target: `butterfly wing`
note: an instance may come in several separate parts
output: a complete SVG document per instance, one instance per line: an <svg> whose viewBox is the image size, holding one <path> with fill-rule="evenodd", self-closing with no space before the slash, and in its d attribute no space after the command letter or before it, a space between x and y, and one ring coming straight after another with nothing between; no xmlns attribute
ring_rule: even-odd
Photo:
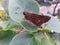
<svg viewBox="0 0 60 45"><path fill-rule="evenodd" d="M41 26L44 22L45 23L50 20L51 17L47 16L39 15L27 12L23 12L24 16L25 16L26 20L28 20L37 26Z"/></svg>

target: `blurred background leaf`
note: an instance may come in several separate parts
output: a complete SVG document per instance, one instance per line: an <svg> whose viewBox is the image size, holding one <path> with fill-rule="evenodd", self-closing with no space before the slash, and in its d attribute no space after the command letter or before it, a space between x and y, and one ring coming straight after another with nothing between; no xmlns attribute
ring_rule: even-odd
<svg viewBox="0 0 60 45"><path fill-rule="evenodd" d="M9 45L10 43L10 42L16 33L12 33L14 32L7 30L9 31L0 31L0 45Z"/></svg>

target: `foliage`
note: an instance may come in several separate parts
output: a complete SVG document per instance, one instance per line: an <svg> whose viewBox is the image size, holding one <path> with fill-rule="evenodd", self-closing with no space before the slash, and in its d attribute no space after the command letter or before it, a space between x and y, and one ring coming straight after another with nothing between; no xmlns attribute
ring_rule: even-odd
<svg viewBox="0 0 60 45"><path fill-rule="evenodd" d="M59 29L60 31L60 21L57 19L51 14L46 14L46 16L50 16L51 18L48 22L43 24L43 25L40 26L42 27L38 27L32 23L26 20L23 14L24 11L27 11L32 13L41 15L40 12L39 8L42 6L46 6L47 7L53 4L51 2L45 3L39 3L34 0L7 0L9 1L5 0L1 0L4 2L2 4L5 10L5 15L0 18L3 22L4 23L0 24L0 45L58 45L56 44L60 45L58 43L59 39L57 40L56 36L59 37L59 34L58 36L54 33L53 35L53 31L54 32L58 33L56 34L60 33ZM18 30L20 31L19 33L17 33L15 32ZM60 10L58 10L58 16L60 11ZM24 32L21 33L21 30L22 31ZM9 3L9 5L5 5L8 4ZM23 31L23 30L26 30L24 31Z"/></svg>

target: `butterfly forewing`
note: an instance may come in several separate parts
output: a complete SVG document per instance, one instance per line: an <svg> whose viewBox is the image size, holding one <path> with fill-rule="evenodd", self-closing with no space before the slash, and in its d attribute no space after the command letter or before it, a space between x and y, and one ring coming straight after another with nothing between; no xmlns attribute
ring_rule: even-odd
<svg viewBox="0 0 60 45"><path fill-rule="evenodd" d="M23 12L24 16L25 16L26 20L28 20L37 26L41 26L44 22L45 23L50 20L51 17L47 16L39 15L27 12Z"/></svg>

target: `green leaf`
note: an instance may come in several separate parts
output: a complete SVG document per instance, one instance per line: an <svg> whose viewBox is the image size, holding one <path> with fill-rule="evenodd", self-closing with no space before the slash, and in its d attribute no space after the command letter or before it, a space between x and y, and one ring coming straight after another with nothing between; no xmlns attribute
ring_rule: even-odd
<svg viewBox="0 0 60 45"><path fill-rule="evenodd" d="M14 33L10 30L0 30L0 39L3 39L9 36L10 35Z"/></svg>
<svg viewBox="0 0 60 45"><path fill-rule="evenodd" d="M44 34L40 32L41 33L37 33L37 35L35 37L39 39L40 39L40 42L43 37L44 39Z"/></svg>
<svg viewBox="0 0 60 45"><path fill-rule="evenodd" d="M21 33L23 34L19 34L14 37L11 42L10 45L28 45L31 40L32 40L32 36L25 33Z"/></svg>
<svg viewBox="0 0 60 45"><path fill-rule="evenodd" d="M41 45L56 45L55 40L51 39L49 40L46 38L42 38L41 43Z"/></svg>
<svg viewBox="0 0 60 45"><path fill-rule="evenodd" d="M9 21L6 21L1 24L0 25L0 26L4 28L8 25Z"/></svg>
<svg viewBox="0 0 60 45"><path fill-rule="evenodd" d="M36 26L33 24L27 21L21 21L21 23L26 30L30 32L34 32L37 31L37 26Z"/></svg>
<svg viewBox="0 0 60 45"><path fill-rule="evenodd" d="M21 22L21 21L24 17L23 12L26 11L33 13L34 13L38 14L39 12L39 7L37 2L33 0L9 0L9 16L15 21L19 23Z"/></svg>
<svg viewBox="0 0 60 45"><path fill-rule="evenodd" d="M11 25L6 28L9 29L13 31L16 31L17 28L22 29L22 27L20 25L16 24L15 25Z"/></svg>
<svg viewBox="0 0 60 45"><path fill-rule="evenodd" d="M0 45L9 45L10 44L10 42L12 39L14 37L15 33L11 33L11 34L9 34L9 36L5 37L3 35L4 39L0 39ZM1 34L0 34L0 37L1 37ZM9 32L8 32L9 33ZM8 34L7 34L8 35ZM6 35L5 35L6 36Z"/></svg>
<svg viewBox="0 0 60 45"><path fill-rule="evenodd" d="M55 40L51 37L50 37L47 35L49 39L49 41L44 34L40 32L41 33L37 33L37 35L35 37L39 40L41 44L39 45L56 45L56 44Z"/></svg>
<svg viewBox="0 0 60 45"><path fill-rule="evenodd" d="M53 38L49 38L49 40L48 40L43 33L38 33L33 35L26 33L21 33L17 35L12 39L12 40L10 44L11 45L56 45L55 40L51 39Z"/></svg>
<svg viewBox="0 0 60 45"><path fill-rule="evenodd" d="M14 37L11 42L10 45L40 45L39 41L32 35L25 33L21 33L23 34L19 34Z"/></svg>
<svg viewBox="0 0 60 45"><path fill-rule="evenodd" d="M33 37L29 45L40 45L40 43L38 39L34 37Z"/></svg>
<svg viewBox="0 0 60 45"><path fill-rule="evenodd" d="M47 28L43 27L41 31L41 32L45 33L43 32L50 33L51 33L51 30Z"/></svg>
<svg viewBox="0 0 60 45"><path fill-rule="evenodd" d="M0 25L2 27L4 28L2 29L8 28L8 26L16 25L17 23L12 20L8 20L10 21L5 21L1 24Z"/></svg>
<svg viewBox="0 0 60 45"><path fill-rule="evenodd" d="M57 45L56 40L54 38L50 38L51 43L54 43L52 44Z"/></svg>

